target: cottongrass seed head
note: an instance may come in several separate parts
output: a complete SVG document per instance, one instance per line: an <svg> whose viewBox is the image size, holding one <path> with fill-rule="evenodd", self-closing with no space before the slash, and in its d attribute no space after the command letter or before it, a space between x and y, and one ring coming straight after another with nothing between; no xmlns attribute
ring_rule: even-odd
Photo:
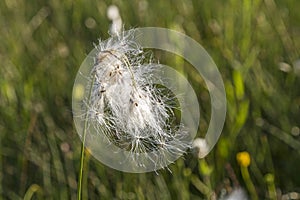
<svg viewBox="0 0 300 200"><path fill-rule="evenodd" d="M132 31L120 34L105 41L100 41L96 47L98 51L94 61L94 65L89 78L89 84L87 88L90 92L89 99L85 99L85 104L87 111L88 120L92 123L98 134L104 134L109 143L130 152L130 157L124 159L130 159L138 166L143 166L146 161L140 158L139 154L150 155L145 157L160 168L166 166L171 157L182 155L190 145L184 138L188 135L175 113L176 110L180 110L176 97L168 88L153 83L152 78L155 70L159 70L158 65L153 64L151 59L135 41Z"/></svg>

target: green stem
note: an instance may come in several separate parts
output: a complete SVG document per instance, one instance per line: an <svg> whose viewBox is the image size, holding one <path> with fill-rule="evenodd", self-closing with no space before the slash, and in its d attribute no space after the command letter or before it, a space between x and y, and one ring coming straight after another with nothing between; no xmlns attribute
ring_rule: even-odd
<svg viewBox="0 0 300 200"><path fill-rule="evenodd" d="M38 199L42 199L42 190L40 186L36 184L32 184L26 192L24 196L24 200L31 200L34 194L37 193L37 197Z"/></svg>
<svg viewBox="0 0 300 200"><path fill-rule="evenodd" d="M268 198L272 200L276 200L277 199L277 195L276 188L274 181L274 175L271 173L269 173L265 175L265 180L267 184L268 192L269 196Z"/></svg>
<svg viewBox="0 0 300 200"><path fill-rule="evenodd" d="M85 117L84 127L83 132L82 141L80 163L79 181L78 185L77 198L79 200L81 200L82 196L81 197L82 189L83 172L84 162L84 148L85 144L86 136L88 121L88 112L86 112ZM88 100L89 102L92 92L92 90L96 75L94 75L92 80L91 85L88 96Z"/></svg>
<svg viewBox="0 0 300 200"><path fill-rule="evenodd" d="M241 173L244 180L247 188L251 196L251 199L256 200L258 200L258 198L255 187L251 180L249 172L247 167L245 167L241 166Z"/></svg>

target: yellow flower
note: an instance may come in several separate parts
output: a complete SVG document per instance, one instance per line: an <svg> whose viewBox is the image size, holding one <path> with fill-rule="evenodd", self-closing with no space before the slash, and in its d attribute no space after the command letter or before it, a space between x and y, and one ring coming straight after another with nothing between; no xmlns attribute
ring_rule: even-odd
<svg viewBox="0 0 300 200"><path fill-rule="evenodd" d="M238 162L240 166L244 167L248 167L249 166L251 161L249 153L245 151L237 153L236 157L237 161Z"/></svg>

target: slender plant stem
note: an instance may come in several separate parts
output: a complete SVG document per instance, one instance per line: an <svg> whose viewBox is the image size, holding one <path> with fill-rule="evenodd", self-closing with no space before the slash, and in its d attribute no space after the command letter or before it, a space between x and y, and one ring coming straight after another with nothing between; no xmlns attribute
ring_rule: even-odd
<svg viewBox="0 0 300 200"><path fill-rule="evenodd" d="M258 200L258 198L256 190L254 185L250 177L250 175L247 167L241 166L241 173L244 180L247 188L251 196L251 199L256 200Z"/></svg>
<svg viewBox="0 0 300 200"><path fill-rule="evenodd" d="M84 149L85 145L86 136L88 121L88 112L86 112L85 117L83 133L82 137L82 141L80 163L79 181L78 184L77 199L80 200L81 200L82 196L81 197L82 189L83 171L84 164L85 148ZM91 96L93 86L96 76L94 73L90 88L88 96L88 102L87 102L88 104Z"/></svg>

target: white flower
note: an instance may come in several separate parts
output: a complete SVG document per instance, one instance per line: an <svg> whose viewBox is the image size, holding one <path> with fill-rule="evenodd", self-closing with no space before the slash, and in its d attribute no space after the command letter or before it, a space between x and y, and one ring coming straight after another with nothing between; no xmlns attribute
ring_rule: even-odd
<svg viewBox="0 0 300 200"><path fill-rule="evenodd" d="M135 161L137 166L143 166L143 160L139 160L139 154L157 151L157 156L148 157L157 165L165 166L166 160L172 156L181 154L191 145L183 140L187 135L181 124L173 124L176 118L173 112L174 106L174 102L177 98L166 88L158 87L150 81L154 70L158 70L155 64L144 64L144 53L140 46L133 39L130 33L113 37L104 42L100 42L97 48L98 52L95 58L94 66L90 76L89 87L91 87L91 92L90 99L85 99L85 103L88 109L89 119L94 125L99 134L104 134L111 144L127 150L132 155L131 159Z"/></svg>
<svg viewBox="0 0 300 200"><path fill-rule="evenodd" d="M195 151L196 154L197 152L197 157L200 158L202 158L208 154L209 150L209 146L206 140L202 138L196 138L193 143L192 145Z"/></svg>
<svg viewBox="0 0 300 200"><path fill-rule="evenodd" d="M248 198L246 192L241 188L237 188L233 190L232 193L231 193L224 199L227 200L248 200Z"/></svg>

